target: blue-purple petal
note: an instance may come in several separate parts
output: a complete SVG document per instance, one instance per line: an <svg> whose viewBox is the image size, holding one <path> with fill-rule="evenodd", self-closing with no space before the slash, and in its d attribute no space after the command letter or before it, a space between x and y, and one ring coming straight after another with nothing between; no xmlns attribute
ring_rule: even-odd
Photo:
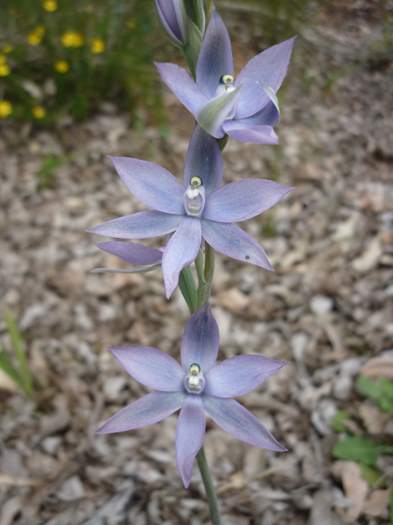
<svg viewBox="0 0 393 525"><path fill-rule="evenodd" d="M180 272L184 267L189 265L195 260L201 245L201 225L199 219L188 217L183 217L176 231L169 240L164 250L162 262L162 266L166 295L168 299L177 287Z"/></svg>
<svg viewBox="0 0 393 525"><path fill-rule="evenodd" d="M148 207L158 211L174 214L182 214L184 209L183 204L183 189L174 176L168 171L157 164L137 159L125 157L110 157L113 163L117 172L129 190L134 196Z"/></svg>
<svg viewBox="0 0 393 525"><path fill-rule="evenodd" d="M176 448L177 468L185 487L188 488L192 475L192 470L196 456L203 444L206 424L206 420L202 404L201 398L197 396L186 396L178 420L176 436Z"/></svg>
<svg viewBox="0 0 393 525"><path fill-rule="evenodd" d="M248 393L255 389L274 373L284 366L285 362L264 357L257 355L242 355L229 358L210 369L206 376L206 385L205 394L213 396L227 398L238 397Z"/></svg>
<svg viewBox="0 0 393 525"><path fill-rule="evenodd" d="M134 402L120 410L100 426L96 432L103 434L123 432L139 428L159 422L181 408L184 400L184 394L177 392L151 392Z"/></svg>
<svg viewBox="0 0 393 525"><path fill-rule="evenodd" d="M181 391L183 386L184 372L182 368L175 359L157 349L149 347L130 346L110 348L110 350L121 365L135 380L147 387L158 391L169 392Z"/></svg>
<svg viewBox="0 0 393 525"><path fill-rule="evenodd" d="M225 185L209 195L206 201L203 218L211 220L226 223L232 223L246 220L260 214L269 209L280 201L292 188L266 179L246 179Z"/></svg>
<svg viewBox="0 0 393 525"><path fill-rule="evenodd" d="M233 224L227 224L204 220L202 222L202 235L209 245L219 252L230 257L241 261L250 263L268 270L272 271L273 269L262 246L260 245L239 227Z"/></svg>
<svg viewBox="0 0 393 525"><path fill-rule="evenodd" d="M233 61L231 44L229 35L226 26L217 11L214 11L211 16L202 45L199 56L196 71L196 81L198 86L206 96L210 98L214 97L221 78L224 74L233 75Z"/></svg>
<svg viewBox="0 0 393 525"><path fill-rule="evenodd" d="M241 120L235 120L224 122L223 129L231 138L240 142L259 144L277 145L279 141L274 129L270 126L266 125L257 125L251 122L248 122L248 119L243 119Z"/></svg>
<svg viewBox="0 0 393 525"><path fill-rule="evenodd" d="M227 399L205 396L203 400L204 407L209 416L213 419L218 426L236 438L242 441L255 446L273 451L282 452L286 450L271 434L259 420L238 402L232 399Z"/></svg>
<svg viewBox="0 0 393 525"><path fill-rule="evenodd" d="M204 373L206 372L215 364L219 347L219 331L218 326L209 306L205 305L201 309L194 313L187 323L181 345L181 362L183 367L187 370L191 364L195 363L199 365Z"/></svg>
<svg viewBox="0 0 393 525"><path fill-rule="evenodd" d="M162 80L167 86L176 96L183 105L193 114L195 118L208 101L207 97L203 94L187 72L184 69L177 65L169 63L155 63Z"/></svg>
<svg viewBox="0 0 393 525"><path fill-rule="evenodd" d="M97 244L98 248L131 264L139 265L143 266L148 265L157 264L161 263L163 251L136 243L121 241L110 241Z"/></svg>
<svg viewBox="0 0 393 525"><path fill-rule="evenodd" d="M207 193L208 193L218 188L221 182L223 173L223 166L222 155L217 140L210 135L198 125L194 129L190 142L185 163L184 182L185 187L189 186L190 181L193 176L197 176L201 178L204 187Z"/></svg>
<svg viewBox="0 0 393 525"><path fill-rule="evenodd" d="M286 75L295 38L292 38L281 43L271 47L252 58L241 71L236 80L236 85L242 86L241 93L238 100L237 109L237 117L244 118L254 114L267 104L270 98L266 92L266 88L271 89L276 93Z"/></svg>
<svg viewBox="0 0 393 525"><path fill-rule="evenodd" d="M144 211L110 220L102 224L88 229L87 232L99 235L122 239L136 239L149 238L164 235L173 232L182 220L181 216L163 213L155 211Z"/></svg>

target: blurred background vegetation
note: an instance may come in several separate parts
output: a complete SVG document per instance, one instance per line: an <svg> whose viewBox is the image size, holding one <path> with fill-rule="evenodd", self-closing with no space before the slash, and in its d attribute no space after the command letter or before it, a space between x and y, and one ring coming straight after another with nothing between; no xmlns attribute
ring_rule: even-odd
<svg viewBox="0 0 393 525"><path fill-rule="evenodd" d="M111 101L120 109L128 111L135 124L146 119L146 114L158 121L162 119L161 92L152 64L154 59L174 60L178 58L166 43L164 32L160 29L153 0L39 0L1 0L0 8L0 120L34 121L49 125L56 123L63 115L81 121L92 113L104 102ZM235 11L249 18L251 26L258 26L258 33L263 34L263 45L268 45L299 32L300 26L310 17L317 2L309 0L225 0L217 2L220 9L229 13Z"/></svg>

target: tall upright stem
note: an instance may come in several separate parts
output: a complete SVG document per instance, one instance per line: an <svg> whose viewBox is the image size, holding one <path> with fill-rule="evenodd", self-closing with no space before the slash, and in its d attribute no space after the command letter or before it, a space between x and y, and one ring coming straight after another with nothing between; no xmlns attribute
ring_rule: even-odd
<svg viewBox="0 0 393 525"><path fill-rule="evenodd" d="M221 521L220 517L218 501L216 495L212 477L209 469L205 454L203 447L202 447L196 457L198 466L200 471L208 499L208 503L211 517L212 525L221 525Z"/></svg>

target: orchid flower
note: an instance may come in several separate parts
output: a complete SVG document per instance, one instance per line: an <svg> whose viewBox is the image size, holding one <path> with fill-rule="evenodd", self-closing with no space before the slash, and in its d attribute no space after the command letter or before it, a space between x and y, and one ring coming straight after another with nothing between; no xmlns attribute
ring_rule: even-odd
<svg viewBox="0 0 393 525"><path fill-rule="evenodd" d="M228 32L219 14L214 11L206 31L196 67L196 81L182 68L174 64L157 62L156 66L163 81L170 88L180 101L193 115L199 124L210 134L216 138L222 138L226 134L239 141L263 144L277 144L278 139L272 127L278 123L280 114L276 94L286 74L294 41L294 37L271 47L252 58L235 79L231 44Z"/></svg>
<svg viewBox="0 0 393 525"><path fill-rule="evenodd" d="M197 126L191 140L186 159L183 185L179 184L173 175L157 164L126 157L113 157L112 161L118 173L130 192L151 209L134 214L112 219L87 231L108 237L131 240L154 237L173 233L164 249L162 264L166 294L169 299L177 285L180 271L194 261L204 240L217 251L238 260L248 262L271 271L273 269L262 247L234 223L249 219L269 209L290 191L290 187L265 179L255 180L249 179L231 183L220 187L222 176L222 157L217 141Z"/></svg>
<svg viewBox="0 0 393 525"><path fill-rule="evenodd" d="M257 355L246 355L229 358L220 363L216 363L219 344L219 336L218 327L209 307L205 305L190 318L186 326L181 345L181 365L173 358L155 348L139 346L112 348L111 351L122 367L135 379L153 391L122 409L104 423L97 431L102 434L122 432L140 428L160 421L180 409L176 435L176 446L177 468L185 487L189 487L195 457L203 445L206 423L205 412L222 429L238 439L252 445L274 451L285 451L259 420L240 404L232 398L241 396L257 388L269 377L283 366L284 362Z"/></svg>

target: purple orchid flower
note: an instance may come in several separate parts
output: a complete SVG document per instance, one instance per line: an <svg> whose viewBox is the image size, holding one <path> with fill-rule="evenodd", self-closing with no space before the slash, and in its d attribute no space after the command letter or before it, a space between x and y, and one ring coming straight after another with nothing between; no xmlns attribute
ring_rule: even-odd
<svg viewBox="0 0 393 525"><path fill-rule="evenodd" d="M195 457L203 444L206 424L205 412L225 431L248 444L274 451L286 451L265 427L245 408L232 398L241 396L257 388L269 377L280 369L285 363L258 355L236 356L217 364L219 337L218 326L209 308L206 304L188 320L181 344L181 366L171 357L155 348L145 347L123 347L110 349L113 354L129 375L153 391L122 409L104 423L97 431L102 434L124 432L159 422L181 408L177 426L176 443L177 469L186 488L189 486Z"/></svg>
<svg viewBox="0 0 393 525"><path fill-rule="evenodd" d="M110 220L87 231L108 237L133 240L164 235L174 232L165 247L162 259L163 274L167 298L171 296L177 285L181 270L192 263L200 250L203 239L217 251L241 261L245 261L272 271L271 265L262 247L240 228L232 223L249 219L269 209L292 189L288 186L264 179L255 180L249 179L231 183L220 187L222 176L222 157L217 141L197 126L191 139L186 159L183 186L165 169L153 163L125 157L113 157L112 160L119 175L129 190L140 200L153 209Z"/></svg>
<svg viewBox="0 0 393 525"><path fill-rule="evenodd" d="M226 134L239 141L263 144L277 144L278 139L272 127L278 123L280 114L276 94L286 74L295 37L267 49L250 60L235 79L231 44L228 32L219 14L215 11L212 15L203 41L196 68L196 83L182 67L168 63L157 63L156 66L163 81L170 88L180 101L193 115L199 124L210 134L216 138L221 138Z"/></svg>

